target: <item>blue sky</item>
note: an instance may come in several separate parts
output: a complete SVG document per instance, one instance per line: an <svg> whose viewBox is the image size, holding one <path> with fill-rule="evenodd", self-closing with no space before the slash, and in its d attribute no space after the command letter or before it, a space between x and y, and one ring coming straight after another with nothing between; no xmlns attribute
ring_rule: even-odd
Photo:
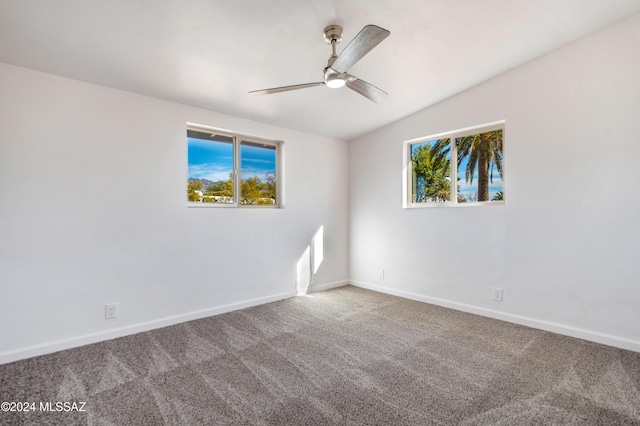
<svg viewBox="0 0 640 426"><path fill-rule="evenodd" d="M229 143L215 142L192 138L187 138L188 144L188 178L194 178L207 179L215 182L229 179L229 175L233 170L233 145ZM243 179L257 175L262 181L268 173L275 174L276 166L276 150L253 146L241 145L241 171Z"/></svg>
<svg viewBox="0 0 640 426"><path fill-rule="evenodd" d="M264 181L266 175L269 174L275 175L276 169L276 153L275 149L270 149L244 145L241 145L241 168L242 178L245 179L250 177L257 176Z"/></svg>

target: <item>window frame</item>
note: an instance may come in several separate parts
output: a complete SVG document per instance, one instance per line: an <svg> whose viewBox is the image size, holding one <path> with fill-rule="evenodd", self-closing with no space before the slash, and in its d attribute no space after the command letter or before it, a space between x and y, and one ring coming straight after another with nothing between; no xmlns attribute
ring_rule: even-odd
<svg viewBox="0 0 640 426"><path fill-rule="evenodd" d="M187 200L187 206L195 208L236 208L279 209L284 208L284 187L283 183L284 177L284 141L280 140L274 140L240 133L229 130L192 123L187 123L186 130L204 132L232 138L233 152L233 168L232 173L233 179L233 203L199 202L195 202ZM241 197L242 180L241 167L241 148L242 142L247 142L262 145L266 145L275 147L275 155L276 197L275 204L241 204ZM188 141L186 145L187 153L186 182L188 187L189 181L189 166Z"/></svg>
<svg viewBox="0 0 640 426"><path fill-rule="evenodd" d="M506 205L506 173L504 165L505 151L506 120L497 121L451 131L436 134L404 141L403 146L403 203L402 207L407 209L416 208L455 207L496 206ZM503 199L499 201L489 201L459 202L456 197L452 196L450 201L438 202L424 202L420 203L412 201L413 195L413 167L411 150L414 145L441 139L450 139L450 156L451 160L450 168L451 194L457 194L457 179L458 175L457 150L456 138L489 132L489 131L501 130L503 139L502 154L503 159L501 180L502 184Z"/></svg>

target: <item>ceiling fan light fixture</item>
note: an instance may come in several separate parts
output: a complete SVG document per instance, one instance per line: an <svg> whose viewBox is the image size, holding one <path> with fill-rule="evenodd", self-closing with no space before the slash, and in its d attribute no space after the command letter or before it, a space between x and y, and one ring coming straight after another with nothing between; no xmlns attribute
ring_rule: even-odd
<svg viewBox="0 0 640 426"><path fill-rule="evenodd" d="M325 83L329 88L338 88L343 87L346 83L343 74L339 73L331 68L327 68L324 75Z"/></svg>
<svg viewBox="0 0 640 426"><path fill-rule="evenodd" d="M339 88L344 86L345 85L345 81L341 78L337 77L332 79L327 79L326 84L328 87L333 88Z"/></svg>

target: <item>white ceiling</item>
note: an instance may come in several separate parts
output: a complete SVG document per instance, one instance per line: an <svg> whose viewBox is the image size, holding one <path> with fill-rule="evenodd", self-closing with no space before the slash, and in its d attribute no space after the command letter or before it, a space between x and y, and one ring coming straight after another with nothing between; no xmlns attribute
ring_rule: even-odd
<svg viewBox="0 0 640 426"><path fill-rule="evenodd" d="M0 61L16 65L320 135L349 140L404 117L609 24L640 11L640 0L233 0L0 0ZM367 24L375 24L389 30L391 35L348 71L391 94L379 105L346 88L317 87L265 96L248 95L250 90L319 81L332 48L323 40L323 29L330 24L343 25L344 37L338 52Z"/></svg>

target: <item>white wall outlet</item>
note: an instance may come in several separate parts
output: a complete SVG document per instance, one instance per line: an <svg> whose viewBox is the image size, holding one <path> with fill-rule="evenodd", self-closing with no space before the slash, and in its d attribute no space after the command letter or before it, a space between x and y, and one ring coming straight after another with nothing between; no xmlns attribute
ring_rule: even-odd
<svg viewBox="0 0 640 426"><path fill-rule="evenodd" d="M495 301L502 302L503 300L503 289L499 288L493 288L493 300Z"/></svg>
<svg viewBox="0 0 640 426"><path fill-rule="evenodd" d="M105 319L112 319L117 317L118 310L118 306L116 302L112 304L107 304L105 307Z"/></svg>
<svg viewBox="0 0 640 426"><path fill-rule="evenodd" d="M379 275L380 278L383 279L385 278L385 273L384 269L381 269Z"/></svg>

